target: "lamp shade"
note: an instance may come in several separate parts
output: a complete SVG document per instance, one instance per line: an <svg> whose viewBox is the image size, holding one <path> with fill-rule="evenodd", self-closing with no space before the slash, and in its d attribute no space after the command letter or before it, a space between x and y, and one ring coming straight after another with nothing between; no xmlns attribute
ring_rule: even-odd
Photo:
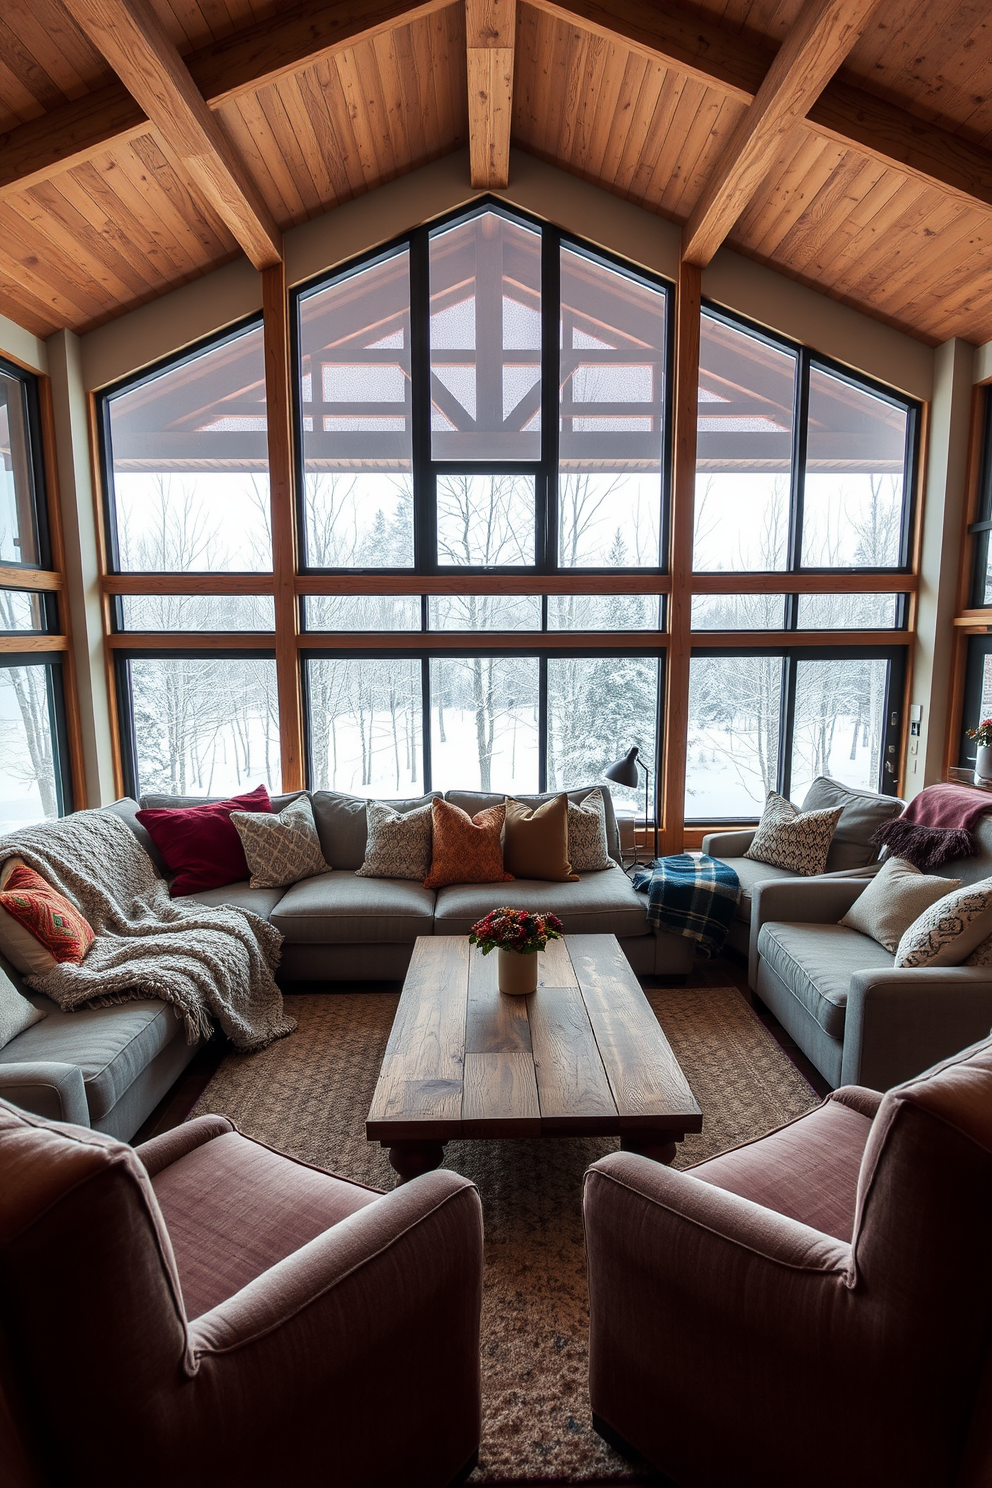
<svg viewBox="0 0 992 1488"><path fill-rule="evenodd" d="M637 746L632 746L625 756L615 762L605 769L604 774L605 778L625 787L636 788L639 782L637 765L639 751Z"/></svg>

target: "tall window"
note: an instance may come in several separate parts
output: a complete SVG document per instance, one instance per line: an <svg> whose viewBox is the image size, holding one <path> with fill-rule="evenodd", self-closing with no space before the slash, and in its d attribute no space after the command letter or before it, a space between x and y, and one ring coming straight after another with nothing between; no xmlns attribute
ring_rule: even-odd
<svg viewBox="0 0 992 1488"><path fill-rule="evenodd" d="M903 673L917 583L910 560L919 410L910 399L712 305L702 309L693 548L688 574L669 574L673 293L669 285L496 200L484 199L293 290L287 307L292 340L293 468L272 438L273 489L295 485L296 507L270 504L266 368L286 339L253 319L108 391L101 402L110 573L107 580L127 775L131 789L209 795L265 781L396 798L457 786L523 792L591 784L634 745L647 765L673 842L683 820L754 820L769 788L799 797L820 772L863 788L899 789ZM675 610L680 646L670 645L668 593L678 577L690 590L689 636ZM661 716L665 677L689 715L679 736ZM297 545L292 587L273 571L273 520L280 554ZM9 600L11 627L31 623L34 613L21 595ZM643 793L616 791L620 811L644 817ZM8 496L19 540L31 532ZM677 770L687 750L684 800Z"/></svg>
<svg viewBox="0 0 992 1488"><path fill-rule="evenodd" d="M0 588L0 783L0 832L71 810L73 804L65 725L62 652L56 649L59 626L59 603L52 588L36 589L31 586L54 577L48 529L44 462L42 458L39 380L0 359L0 557L9 587ZM52 651L18 650L26 637L52 636Z"/></svg>

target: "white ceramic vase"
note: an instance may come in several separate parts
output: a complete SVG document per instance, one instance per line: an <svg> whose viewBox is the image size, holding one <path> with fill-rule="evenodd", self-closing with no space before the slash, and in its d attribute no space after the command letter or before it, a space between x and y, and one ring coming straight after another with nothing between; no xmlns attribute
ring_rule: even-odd
<svg viewBox="0 0 992 1488"><path fill-rule="evenodd" d="M540 953L523 954L498 948L498 987L500 992L509 995L526 995L536 991L539 971L538 960Z"/></svg>
<svg viewBox="0 0 992 1488"><path fill-rule="evenodd" d="M974 775L974 784L981 786L992 786L992 746L981 746L977 746L976 765Z"/></svg>

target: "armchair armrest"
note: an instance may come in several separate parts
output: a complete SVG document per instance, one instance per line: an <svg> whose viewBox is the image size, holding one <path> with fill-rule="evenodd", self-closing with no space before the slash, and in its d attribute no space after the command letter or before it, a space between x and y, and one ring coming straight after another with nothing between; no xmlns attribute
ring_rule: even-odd
<svg viewBox="0 0 992 1488"><path fill-rule="evenodd" d="M820 876L808 878L777 879L755 884L752 891L749 954L749 986L756 988L758 959L757 942L761 926L767 922L826 924L839 922L866 887L870 879L847 877Z"/></svg>
<svg viewBox="0 0 992 1488"><path fill-rule="evenodd" d="M478 1449L481 1412L479 1345L482 1269L482 1214L476 1187L457 1175L440 1169L401 1186L324 1232L189 1325L189 1366L196 1405L198 1465L215 1470L219 1481L316 1482L326 1474L329 1443L333 1443L335 1482L366 1481L368 1442L376 1441L376 1482L445 1482L452 1479ZM300 1429L271 1433L271 1450L261 1444L252 1424L259 1415L300 1423Z"/></svg>
<svg viewBox="0 0 992 1488"><path fill-rule="evenodd" d="M734 858L743 857L753 840L756 828L716 832L705 835L702 841L702 851L709 855L720 858Z"/></svg>
<svg viewBox="0 0 992 1488"><path fill-rule="evenodd" d="M988 1036L992 1022L992 967L949 967L881 968L853 974L848 995L841 1077L845 1084L857 1082L882 1091L916 1076L939 1061Z"/></svg>
<svg viewBox="0 0 992 1488"><path fill-rule="evenodd" d="M0 1097L45 1118L87 1127L91 1124L82 1071L77 1065L58 1061L0 1062Z"/></svg>
<svg viewBox="0 0 992 1488"><path fill-rule="evenodd" d="M173 1163L214 1138L236 1129L233 1123L226 1118L218 1115L204 1115L158 1135L137 1146L135 1150L151 1179Z"/></svg>

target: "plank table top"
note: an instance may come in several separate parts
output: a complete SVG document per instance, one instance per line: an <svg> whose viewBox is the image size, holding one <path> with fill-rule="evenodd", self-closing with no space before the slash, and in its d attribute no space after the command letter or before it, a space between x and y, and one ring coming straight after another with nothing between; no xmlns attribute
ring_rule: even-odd
<svg viewBox="0 0 992 1488"><path fill-rule="evenodd" d="M467 1138L617 1135L624 1147L670 1162L679 1139L702 1128L702 1113L656 1017L614 935L566 935L541 953L538 990L529 996L507 996L497 990L497 955L484 956L462 936L417 938L366 1123L367 1138L388 1147L393 1168L405 1179L441 1163L445 1141Z"/></svg>

